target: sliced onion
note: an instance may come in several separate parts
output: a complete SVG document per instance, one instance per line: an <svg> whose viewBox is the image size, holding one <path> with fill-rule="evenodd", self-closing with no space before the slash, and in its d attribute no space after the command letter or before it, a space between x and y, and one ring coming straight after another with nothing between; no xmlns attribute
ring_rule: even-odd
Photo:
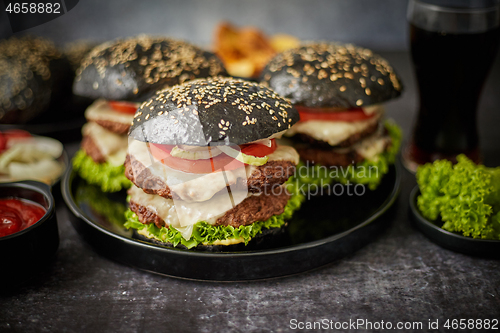
<svg viewBox="0 0 500 333"><path fill-rule="evenodd" d="M62 174L63 168L59 162L52 159L44 159L33 163L25 163L13 162L9 164L9 173L12 180L27 180L25 179L35 180L50 184L57 178Z"/></svg>
<svg viewBox="0 0 500 333"><path fill-rule="evenodd" d="M31 137L27 138L13 138L8 140L7 147L8 148L19 145L22 145L28 147L25 149L33 149L28 146L33 146L34 150L40 152L46 153L54 158L60 157L63 151L63 147L62 143L54 139L47 137Z"/></svg>
<svg viewBox="0 0 500 333"><path fill-rule="evenodd" d="M42 159L52 159L52 157L46 153L36 150L35 146L29 145L18 144L10 148L0 155L0 172L5 173L9 173L8 168L9 164L13 162L28 163L32 163Z"/></svg>
<svg viewBox="0 0 500 333"><path fill-rule="evenodd" d="M29 179L41 181L50 184L54 182L59 177L63 171L63 164L55 159L62 155L63 149L62 143L51 138L43 137L31 137L29 138L13 138L8 140L8 149L3 152L0 156L0 174L2 174L2 180L7 177L10 181L25 180Z"/></svg>
<svg viewBox="0 0 500 333"><path fill-rule="evenodd" d="M370 115L376 113L380 113L380 114L384 113L384 109L381 104L377 104L373 105L362 107L363 111L366 115Z"/></svg>
<svg viewBox="0 0 500 333"><path fill-rule="evenodd" d="M199 147L180 145L173 148L170 153L171 156L179 158L192 160L209 159L219 155L223 152L215 147Z"/></svg>
<svg viewBox="0 0 500 333"><path fill-rule="evenodd" d="M268 156L262 157L258 157L250 155L245 154L240 151L229 146L218 146L219 149L227 155L234 158L239 161L243 163L251 165L260 166L266 164L268 160Z"/></svg>

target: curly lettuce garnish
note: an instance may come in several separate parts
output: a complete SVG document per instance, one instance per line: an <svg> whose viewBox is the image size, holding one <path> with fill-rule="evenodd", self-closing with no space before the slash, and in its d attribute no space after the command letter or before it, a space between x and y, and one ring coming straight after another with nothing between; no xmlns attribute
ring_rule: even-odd
<svg viewBox="0 0 500 333"><path fill-rule="evenodd" d="M463 155L459 155L457 159L458 163L454 165L446 160L440 160L419 167L416 176L421 193L417 200L418 207L423 216L430 220L440 220L445 223L441 227L448 231L462 234L469 237L487 239L500 239L500 167L494 168L489 168L482 165L477 165Z"/></svg>
<svg viewBox="0 0 500 333"><path fill-rule="evenodd" d="M302 161L297 167L298 177L299 181L305 184L311 184L317 186L326 186L334 182L338 182L343 184L352 183L368 185L371 190L376 189L380 183L384 175L388 173L390 165L394 164L401 145L402 137L402 133L400 127L392 121L387 120L384 124L391 138L391 145L386 151L372 159L366 159L359 163L347 167L329 168L319 165L305 165ZM307 172L300 172L300 168L308 167Z"/></svg>
<svg viewBox="0 0 500 333"><path fill-rule="evenodd" d="M117 192L123 189L127 189L131 186L131 182L125 176L125 169L123 165L117 166L113 166L108 163L99 164L94 162L91 157L87 155L84 151L79 150L75 155L72 161L74 170L84 179L90 184L99 185L104 192Z"/></svg>
<svg viewBox="0 0 500 333"><path fill-rule="evenodd" d="M171 243L174 247L181 244L190 249L200 244L209 245L217 241L221 241L235 239L242 239L245 245L254 237L260 233L265 229L278 228L282 227L292 216L295 211L298 210L305 198L304 194L300 193L296 182L291 179L287 183L287 189L292 194L286 205L282 214L273 216L265 221L259 221L247 226L241 226L237 228L230 226L214 226L202 221L194 224L192 236L189 240L184 239L180 232L173 227L167 228L163 227L159 229L154 223L146 224L142 224L138 219L137 215L129 209L125 212L126 221L124 227L140 230L146 229L149 235L162 242Z"/></svg>

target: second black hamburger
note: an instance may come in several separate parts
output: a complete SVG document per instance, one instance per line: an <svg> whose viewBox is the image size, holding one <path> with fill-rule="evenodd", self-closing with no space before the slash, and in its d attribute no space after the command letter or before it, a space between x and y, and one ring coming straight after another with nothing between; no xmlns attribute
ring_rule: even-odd
<svg viewBox="0 0 500 333"><path fill-rule="evenodd" d="M245 243L268 232L282 228L302 201L302 196L293 192L293 186L287 187L285 183L294 173L299 156L293 147L277 145L275 140L299 120L299 115L291 103L268 88L247 81L219 77L212 79L198 79L160 91L152 98L142 104L136 113L129 134L129 149L125 164L126 175L135 185L129 190L130 204L126 226L135 229L142 236L171 246L196 247L211 250L229 245Z"/></svg>
<svg viewBox="0 0 500 333"><path fill-rule="evenodd" d="M301 47L284 51L271 60L261 74L261 81L283 96L290 99L300 114L300 120L286 135L292 137L296 148L304 162L315 164L306 174L302 171L298 173L305 182L323 181L327 183L332 181L363 183L375 188L394 160L399 148L401 137L399 128L393 123L383 121L384 110L382 103L399 96L402 90L401 81L387 61L368 49L348 44L318 42L305 44Z"/></svg>
<svg viewBox="0 0 500 333"><path fill-rule="evenodd" d="M186 42L163 37L141 36L116 40L98 45L84 57L76 77L73 88L75 94L97 100L84 111L87 121L82 130L83 137L81 148L73 160L74 169L89 183L99 185L104 192L114 192L130 186L130 182L124 177L123 165L127 148L127 134L135 112L140 103L152 96L156 90L175 85L194 78L222 75L226 73L220 60L214 55Z"/></svg>

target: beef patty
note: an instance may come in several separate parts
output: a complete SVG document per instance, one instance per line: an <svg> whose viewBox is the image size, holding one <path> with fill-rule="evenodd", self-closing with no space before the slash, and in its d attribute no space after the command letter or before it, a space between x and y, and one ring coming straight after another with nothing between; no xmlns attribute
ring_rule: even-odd
<svg viewBox="0 0 500 333"><path fill-rule="evenodd" d="M97 146L94 141L90 136L83 136L81 143L81 148L87 155L91 157L94 162L98 164L107 162L106 161L106 159Z"/></svg>
<svg viewBox="0 0 500 333"><path fill-rule="evenodd" d="M295 165L290 161L271 161L263 165L255 168L248 179L239 178L236 185L242 188L246 186L249 192L254 193L258 193L282 184L291 176L295 173ZM125 162L125 176L138 187L148 194L155 194L168 199L172 199L172 193L170 189L163 179L157 176L153 175L151 171L139 161L132 156L127 155Z"/></svg>
<svg viewBox="0 0 500 333"><path fill-rule="evenodd" d="M349 151L341 153L335 150L331 149L323 149L310 146L301 148L296 146L296 149L299 154L301 159L309 162L313 164L319 164L327 167L334 166L344 167L361 162L364 158L359 154L355 151Z"/></svg>
<svg viewBox="0 0 500 333"><path fill-rule="evenodd" d="M258 221L264 221L275 215L282 214L289 198L289 194L283 189L275 194L264 194L248 197L240 203L225 213L222 217L218 218L215 224L217 226L221 225L228 226L232 226L236 228L243 225L249 225ZM168 227L165 222L153 211L136 203L131 198L130 205L130 209L137 214L139 221L144 224L154 223L159 229L163 226Z"/></svg>
<svg viewBox="0 0 500 333"><path fill-rule="evenodd" d="M130 128L130 123L126 123L118 122L110 120L91 120L93 121L102 127L110 131L111 132L121 135L127 135Z"/></svg>
<svg viewBox="0 0 500 333"><path fill-rule="evenodd" d="M362 131L354 134L334 146L332 146L327 142L320 140L318 140L306 134L299 133L293 136L292 139L295 143L307 143L315 147L328 149L335 148L344 148L349 147L356 143L373 134L377 131L380 125L380 122L376 122L368 127Z"/></svg>
<svg viewBox="0 0 500 333"><path fill-rule="evenodd" d="M347 167L350 165L358 163L366 159L355 150L347 148L343 149L333 149L330 145L330 148L320 147L312 145L303 144L295 147L300 156L301 160L307 161L313 164L319 164L328 167L336 166L341 167ZM383 136L388 139L384 149L385 151L392 145L390 137L387 134Z"/></svg>

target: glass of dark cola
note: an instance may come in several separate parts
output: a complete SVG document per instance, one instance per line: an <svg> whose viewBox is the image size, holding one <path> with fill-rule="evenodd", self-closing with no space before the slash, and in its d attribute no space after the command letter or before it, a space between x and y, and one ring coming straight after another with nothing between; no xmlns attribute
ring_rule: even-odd
<svg viewBox="0 0 500 333"><path fill-rule="evenodd" d="M479 147L476 117L477 107L482 88L497 52L500 34L499 24L500 20L499 2L488 0L410 0L408 10L408 19L410 27L411 56L416 77L419 96L419 108L412 136L403 151L403 164L411 171L415 171L418 165L440 159L447 159L455 162L457 155L464 154L476 162L480 162L481 156Z"/></svg>

